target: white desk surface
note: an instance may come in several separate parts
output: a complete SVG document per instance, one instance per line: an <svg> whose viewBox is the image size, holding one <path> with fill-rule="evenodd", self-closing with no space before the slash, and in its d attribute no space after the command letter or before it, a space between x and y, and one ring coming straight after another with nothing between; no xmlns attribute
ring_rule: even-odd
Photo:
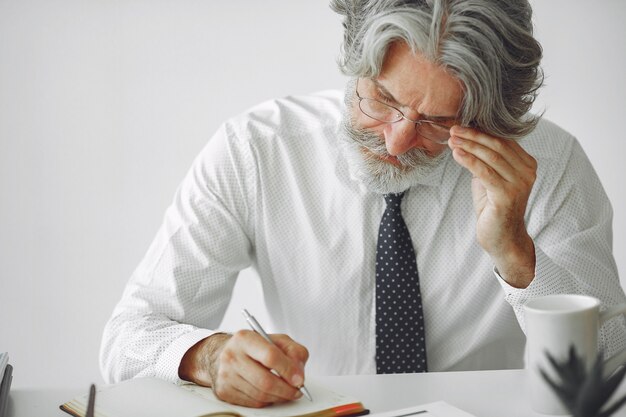
<svg viewBox="0 0 626 417"><path fill-rule="evenodd" d="M523 370L501 370L497 371L453 372L443 372L420 374L316 377L331 389L356 397L372 412L377 412L398 409L435 401L443 400L478 417L540 417L544 415L532 412L529 406L526 394L526 376ZM88 386L80 389L39 389L35 390L21 389L11 390L7 417L40 417L69 416L58 408L60 404L87 392ZM614 417L626 417L626 406L612 416ZM621 395L626 394L626 383L622 383L618 390Z"/></svg>

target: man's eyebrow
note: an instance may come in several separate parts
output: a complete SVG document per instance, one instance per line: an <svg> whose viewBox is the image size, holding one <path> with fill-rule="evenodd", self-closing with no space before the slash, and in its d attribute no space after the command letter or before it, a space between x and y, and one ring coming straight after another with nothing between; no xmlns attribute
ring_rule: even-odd
<svg viewBox="0 0 626 417"><path fill-rule="evenodd" d="M423 114L423 118L433 122L442 123L451 122L455 122L459 119L455 116L435 116Z"/></svg>
<svg viewBox="0 0 626 417"><path fill-rule="evenodd" d="M457 120L457 115L447 116L438 116L434 115L420 114L420 116L424 119L435 122L453 122ZM409 107L406 105L401 103L376 79L372 78L372 81L380 91L394 102L399 106L404 107Z"/></svg>
<svg viewBox="0 0 626 417"><path fill-rule="evenodd" d="M377 80L372 78L373 79L371 79L378 89L385 95L393 101L400 106L404 107L408 107L407 106L401 103Z"/></svg>

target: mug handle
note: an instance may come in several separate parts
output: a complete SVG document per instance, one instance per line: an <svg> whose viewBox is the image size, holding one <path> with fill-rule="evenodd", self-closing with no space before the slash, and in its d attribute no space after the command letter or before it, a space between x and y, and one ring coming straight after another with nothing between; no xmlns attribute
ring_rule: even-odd
<svg viewBox="0 0 626 417"><path fill-rule="evenodd" d="M604 362L604 377L607 377L614 373L617 369L619 367L626 364L626 347L613 355ZM599 323L600 327L609 319L620 314L626 313L626 303L606 309L604 312L600 313L599 319Z"/></svg>

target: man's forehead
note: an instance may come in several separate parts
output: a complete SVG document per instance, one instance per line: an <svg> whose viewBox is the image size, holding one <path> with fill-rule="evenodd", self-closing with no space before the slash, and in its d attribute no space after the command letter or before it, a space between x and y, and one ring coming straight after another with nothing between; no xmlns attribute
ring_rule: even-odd
<svg viewBox="0 0 626 417"><path fill-rule="evenodd" d="M424 116L436 120L456 119L463 96L463 89L459 80L453 76L442 66L429 60L425 55L418 51L413 51L405 42L395 42L388 48L380 74L372 80L382 93L388 94L398 105L415 110Z"/></svg>

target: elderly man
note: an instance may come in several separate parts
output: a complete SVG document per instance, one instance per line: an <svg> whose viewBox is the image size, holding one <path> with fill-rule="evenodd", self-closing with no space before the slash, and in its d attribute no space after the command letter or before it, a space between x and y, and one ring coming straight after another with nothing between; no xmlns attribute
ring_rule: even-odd
<svg viewBox="0 0 626 417"><path fill-rule="evenodd" d="M332 8L344 16L345 37L340 64L343 72L351 77L343 97L335 91L271 101L226 122L204 148L180 187L155 240L132 277L105 330L101 355L102 369L108 381L151 375L177 382L186 380L213 387L219 397L233 403L257 407L300 397L305 365L310 374L390 373L522 367L525 337L522 307L527 299L553 293L588 293L610 306L625 301L611 251L611 207L596 175L577 141L562 129L529 113L541 81L541 48L532 35L531 10L527 1L401 0L333 0ZM272 335L274 346L250 330L227 335L218 329L239 271L252 265L259 274L274 327L290 335ZM604 326L601 339L608 354L622 346L626 335L620 318Z"/></svg>

